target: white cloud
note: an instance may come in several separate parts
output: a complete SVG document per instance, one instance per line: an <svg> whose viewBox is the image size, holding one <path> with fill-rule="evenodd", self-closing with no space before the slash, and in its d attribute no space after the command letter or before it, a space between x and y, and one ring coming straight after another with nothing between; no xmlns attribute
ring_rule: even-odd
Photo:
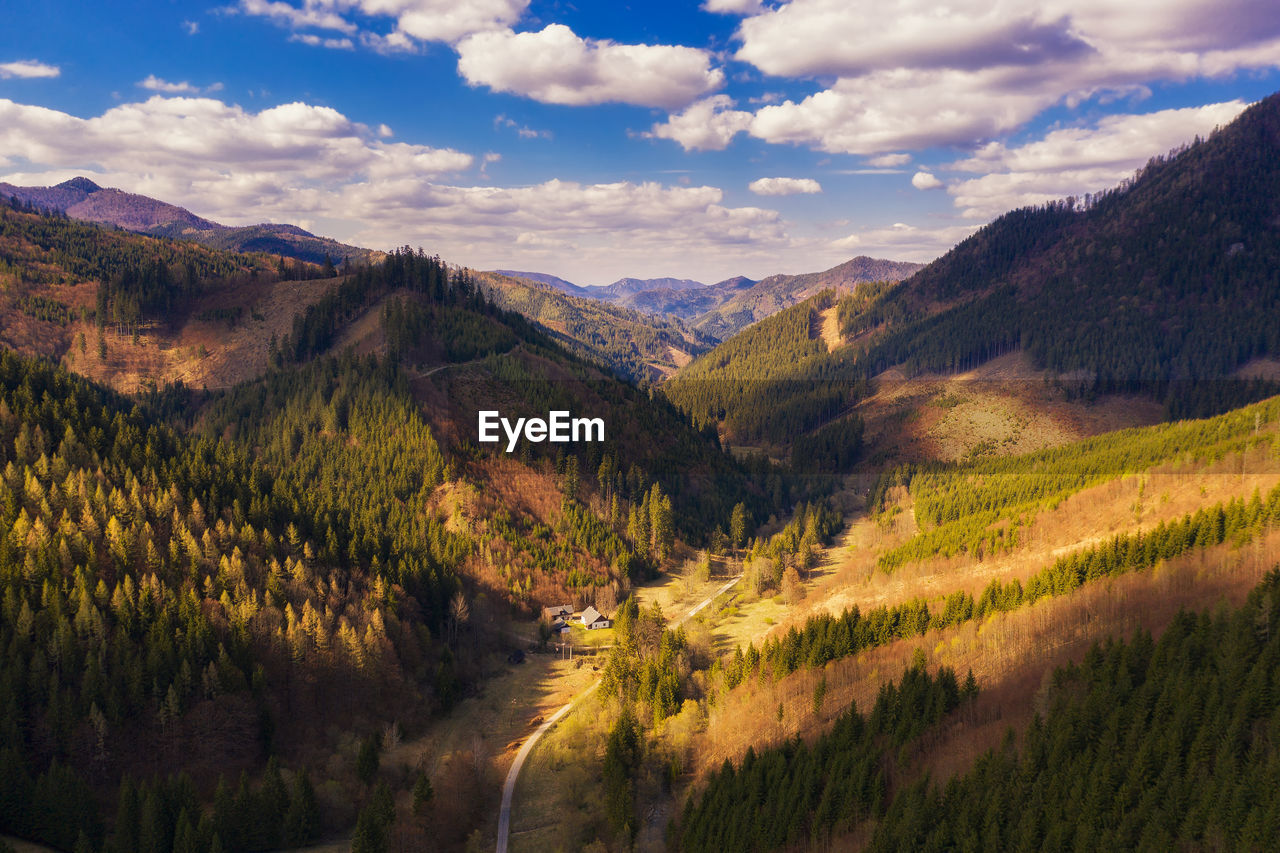
<svg viewBox="0 0 1280 853"><path fill-rule="evenodd" d="M739 15L750 15L762 11L764 7L761 0L705 0L701 7L705 11L712 13Z"/></svg>
<svg viewBox="0 0 1280 853"><path fill-rule="evenodd" d="M186 81L172 82L161 79L152 74L137 84L140 88L155 92L167 94L200 94L206 92L216 92L223 90L223 84L218 81L203 89Z"/></svg>
<svg viewBox="0 0 1280 853"><path fill-rule="evenodd" d="M520 139L552 139L554 135L550 130L540 130L522 125L504 114L500 114L494 118L494 127L514 129Z"/></svg>
<svg viewBox="0 0 1280 853"><path fill-rule="evenodd" d="M819 181L809 178L770 177L757 179L749 184L748 188L755 194L765 196L781 196L797 194L814 194L823 192Z"/></svg>
<svg viewBox="0 0 1280 853"><path fill-rule="evenodd" d="M515 33L509 30L472 35L458 44L459 71L469 84L525 96L546 103L582 105L616 102L677 109L724 83L723 72L711 68L709 53L689 47L661 45L624 45L605 40L582 39L564 25L552 24L537 32Z"/></svg>
<svg viewBox="0 0 1280 853"><path fill-rule="evenodd" d="M869 166L877 168L894 168L903 166L911 162L912 156L908 153L892 153L870 158L867 161Z"/></svg>
<svg viewBox="0 0 1280 853"><path fill-rule="evenodd" d="M941 6L928 0L890 0L878 5L829 0L793 0L746 19L739 25L737 57L774 76L838 78L823 90L799 101L760 109L750 132L768 141L810 145L827 151L866 154L939 145L976 146L1016 128L1054 104L1073 106L1086 99L1148 93L1152 83L1218 77L1242 70L1280 67L1280 19L1271 0L1137 0L1119 5L1112 0L1049 0L1033 7L1011 0L957 0Z"/></svg>
<svg viewBox="0 0 1280 853"><path fill-rule="evenodd" d="M360 4L368 14L377 14L390 7L398 14L397 29L414 38L425 41L455 42L471 34L504 29L514 24L523 16L529 0L468 0L461 2L453 0L363 0Z"/></svg>
<svg viewBox="0 0 1280 853"><path fill-rule="evenodd" d="M0 64L0 79L19 78L23 79L46 78L54 78L60 75L59 67L33 60L19 60Z"/></svg>
<svg viewBox="0 0 1280 853"><path fill-rule="evenodd" d="M452 43L475 33L508 28L522 17L528 5L528 0L396 0L305 0L300 7L284 0L240 0L239 10L248 15L265 17L292 29L312 28L334 30L353 36L358 28L346 15L351 13L393 19L396 27L390 34L362 33L362 41L380 49L404 49L412 44L411 40Z"/></svg>
<svg viewBox="0 0 1280 853"><path fill-rule="evenodd" d="M930 261L944 254L956 244L972 234L979 226L975 224L947 226L932 229L922 228L899 222L889 227L865 229L829 243L830 249L848 254L860 254L906 261L925 262Z"/></svg>
<svg viewBox="0 0 1280 853"><path fill-rule="evenodd" d="M929 190L938 189L944 186L943 182L931 173L924 171L917 171L913 176L911 182L916 189L923 190Z"/></svg>
<svg viewBox="0 0 1280 853"><path fill-rule="evenodd" d="M948 189L965 216L989 219L1009 209L1112 188L1147 162L1152 155L1168 151L1233 120L1247 105L1240 100L1191 108L1171 109L1136 115L1113 115L1098 120L1093 126L1058 128L1041 138L1013 148L994 141L976 152L974 156L951 165L956 170L983 174L979 177L955 183Z"/></svg>
<svg viewBox="0 0 1280 853"><path fill-rule="evenodd" d="M265 17L283 26L296 29L303 28L312 28L334 30L348 34L356 33L357 27L337 13L333 7L339 4L327 2L308 2L301 9L283 0L240 0L239 10L247 15Z"/></svg>
<svg viewBox="0 0 1280 853"><path fill-rule="evenodd" d="M959 0L943 5L923 0L889 0L881 4L849 3L844 0L796 0L741 23L739 36L743 43L736 56L770 74L789 77L820 74L856 76L876 70L894 68L939 68L968 69L1008 64L1030 65L1067 54L1089 52L1089 46L1073 33L1068 17L1052 9L1026 8L1019 3L984 0Z"/></svg>
<svg viewBox="0 0 1280 853"><path fill-rule="evenodd" d="M655 275L673 264L685 275L723 278L723 270L777 271L780 256L795 248L777 211L752 206L726 207L720 188L625 181L589 184L557 179L517 188L469 185L449 176L460 170L499 162L496 152L476 157L446 149L381 141L376 132L329 108L296 103L253 112L209 98L155 98L145 102L120 105L88 120L50 109L0 100L0 151L22 163L23 173L11 161L0 179L21 185L50 184L84 173L100 184L148 195L188 207L200 215L232 225L266 221L313 222L329 236L368 246L423 245L455 262L486 268L525 264L574 264L573 274L583 280L627 274ZM817 263L806 253L803 263Z"/></svg>
<svg viewBox="0 0 1280 853"><path fill-rule="evenodd" d="M686 150L724 150L736 135L748 129L752 120L752 113L733 109L735 101L727 95L720 94L706 98L691 105L681 113L670 115L665 123L655 124L646 135L655 138L669 139L677 142Z"/></svg>
<svg viewBox="0 0 1280 853"><path fill-rule="evenodd" d="M825 151L870 155L940 145L966 145L1015 129L1052 103L1052 99L1032 93L1010 91L1004 80L1008 72L1001 69L977 71L926 71L904 69L876 72L862 77L838 80L832 87L809 96L798 103L791 101L760 108L751 123L750 134L772 143L808 144Z"/></svg>
<svg viewBox="0 0 1280 853"><path fill-rule="evenodd" d="M348 50L354 49L354 43L351 38L345 37L336 38L330 37L321 37L315 34L307 33L296 33L290 36L290 41L305 44L309 46Z"/></svg>
<svg viewBox="0 0 1280 853"><path fill-rule="evenodd" d="M188 35L194 35L198 34L200 26L198 22L190 20L185 20L181 23Z"/></svg>
<svg viewBox="0 0 1280 853"><path fill-rule="evenodd" d="M163 97L157 95L142 103L121 104L94 118L83 119L55 110L0 100L0 150L48 172L74 170L108 176L116 185L192 208L198 214L229 223L250 223L284 215L294 218L322 205L322 199L357 181L396 183L457 172L472 166L472 156L454 150L376 140L374 131L329 108L294 102L254 112L210 98Z"/></svg>

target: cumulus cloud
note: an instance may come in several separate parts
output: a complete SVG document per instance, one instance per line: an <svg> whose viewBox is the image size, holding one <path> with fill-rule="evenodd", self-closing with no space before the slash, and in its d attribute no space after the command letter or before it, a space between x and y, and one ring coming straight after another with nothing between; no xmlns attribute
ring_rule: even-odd
<svg viewBox="0 0 1280 853"><path fill-rule="evenodd" d="M972 156L951 165L953 170L982 174L952 185L949 190L965 216L989 219L1009 209L1107 189L1130 176L1154 154L1165 152L1190 141L1196 135L1208 135L1214 128L1231 122L1247 105L1241 100L1190 108L1162 110L1146 114L1106 116L1090 126L1057 128L1039 139L1011 148L1000 142L989 143Z"/></svg>
<svg viewBox="0 0 1280 853"><path fill-rule="evenodd" d="M924 171L917 171L913 176L911 182L916 189L923 190L929 190L938 189L944 186L943 182L931 173Z"/></svg>
<svg viewBox="0 0 1280 853"><path fill-rule="evenodd" d="M936 228L923 228L900 222L887 227L865 229L831 242L829 248L848 254L862 254L908 261L927 262L940 256L977 229L978 225L955 225Z"/></svg>
<svg viewBox="0 0 1280 853"><path fill-rule="evenodd" d="M966 0L940 5L922 0L899 0L885 4L848 3L843 0L796 0L742 22L739 35L743 43L736 56L770 74L789 77L822 74L855 76L890 67L973 69L1005 64L1028 65L1090 52L1089 45L1073 33L1070 18L1054 10L1018 8L1022 3Z"/></svg>
<svg viewBox="0 0 1280 853"><path fill-rule="evenodd" d="M877 168L895 168L906 165L911 162L912 156L908 153L892 153L869 158L867 162L869 166Z"/></svg>
<svg viewBox="0 0 1280 853"><path fill-rule="evenodd" d="M290 36L290 41L305 44L309 46L348 50L354 49L354 43L351 38L343 37L336 38L330 37L323 37L310 33L296 33Z"/></svg>
<svg viewBox="0 0 1280 853"><path fill-rule="evenodd" d="M777 269L777 257L794 245L778 212L754 206L727 207L722 190L711 186L672 186L654 182L581 183L557 179L519 187L475 186L455 177L462 169L499 162L496 152L477 158L453 150L382 141L378 129L355 123L334 109L295 102L254 112L212 98L153 97L144 102L120 105L87 120L52 109L0 101L0 179L22 185L54 183L84 173L99 183L157 197L189 208L200 215L232 225L266 221L319 222L325 234L367 246L424 245L454 261L484 268L510 265L511 261L563 263L571 250L574 276L657 274L656 266L681 258L691 275L715 276L727 269Z"/></svg>
<svg viewBox="0 0 1280 853"><path fill-rule="evenodd" d="M686 150L724 150L738 133L745 131L751 126L752 112L732 109L737 103L727 95L719 94L696 102L680 113L669 116L667 122L654 124L646 136L674 140Z"/></svg>
<svg viewBox="0 0 1280 853"><path fill-rule="evenodd" d="M239 11L250 16L265 17L282 26L294 29L311 28L334 30L349 34L356 33L357 27L334 10L335 2L309 2L300 8L282 0L240 0Z"/></svg>
<svg viewBox="0 0 1280 853"><path fill-rule="evenodd" d="M457 172L472 166L472 156L455 150L377 140L373 131L330 108L294 102L254 112L210 98L164 97L156 95L144 102L119 105L96 117L84 119L54 110L0 100L0 152L47 170L82 170L109 176L121 186L193 208L197 213L227 222L254 222L284 213L294 216L313 207L317 199L357 180L395 182Z"/></svg>
<svg viewBox="0 0 1280 853"><path fill-rule="evenodd" d="M528 5L528 0L468 0L464 3L453 0L305 0L300 7L284 0L240 0L239 10L249 15L267 18L292 29L328 29L352 35L358 28L346 15L354 13L370 17L393 18L395 29L388 35L365 33L367 44L384 49L401 49L413 43L409 40L452 43L475 33L508 28L522 17Z"/></svg>
<svg viewBox="0 0 1280 853"><path fill-rule="evenodd" d="M564 25L552 24L537 32L516 33L509 30L479 33L458 43L458 70L470 85L526 96L545 103L584 105L614 102L672 109L682 107L724 83L723 72L712 68L708 52L683 46L618 44L607 40L582 39Z"/></svg>
<svg viewBox="0 0 1280 853"><path fill-rule="evenodd" d="M968 145L1017 128L1052 103L1052 99L1032 92L1009 91L1004 68L976 71L896 69L836 81L833 86L797 101L762 107L753 118L748 132L771 143L807 144L826 151L868 155L940 145Z"/></svg>
<svg viewBox="0 0 1280 853"><path fill-rule="evenodd" d="M460 3L454 0L393 0L390 4L385 0L364 0L360 4L367 14L376 14L392 6L398 14L397 29L414 38L427 41L455 42L468 35L481 32L505 29L522 18L529 0L470 0Z"/></svg>
<svg viewBox="0 0 1280 853"><path fill-rule="evenodd" d="M20 79L53 78L60 76L60 68L34 60L19 60L0 64L0 79L22 78Z"/></svg>
<svg viewBox="0 0 1280 853"><path fill-rule="evenodd" d="M1149 83L1221 76L1245 69L1280 68L1280 20L1268 0L1141 0L1119 5L1109 0L1050 0L1031 9L1012 0L957 0L942 7L926 0L891 0L885 5L852 4L837 0L793 0L743 20L737 34L741 44L735 56L770 74L792 77L836 77L834 84L804 99L760 109L749 132L769 141L810 145L827 151L866 154L937 145L976 146L1022 125L1052 105L1147 91Z"/></svg>
<svg viewBox="0 0 1280 853"><path fill-rule="evenodd" d="M761 0L705 0L701 7L705 11L712 13L738 15L751 15L762 11L764 7Z"/></svg>
<svg viewBox="0 0 1280 853"><path fill-rule="evenodd" d="M781 196L799 194L814 194L822 192L822 188L818 181L808 178L769 177L757 179L747 186L755 194L765 196Z"/></svg>
<svg viewBox="0 0 1280 853"><path fill-rule="evenodd" d="M149 75L137 84L141 88L156 92L167 94L200 94L204 92L217 92L223 89L223 83L216 82L205 88L198 87L186 81L174 82L167 81L153 75Z"/></svg>

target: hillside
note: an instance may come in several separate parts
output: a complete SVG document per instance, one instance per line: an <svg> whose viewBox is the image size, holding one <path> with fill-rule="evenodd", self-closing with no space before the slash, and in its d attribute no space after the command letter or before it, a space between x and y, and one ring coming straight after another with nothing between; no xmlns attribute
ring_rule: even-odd
<svg viewBox="0 0 1280 853"><path fill-rule="evenodd" d="M327 258L339 265L345 258L353 262L371 260L382 253L348 245L312 234L296 226L266 224L243 227L229 227L200 217L183 208L149 197L112 188L102 188L87 178L77 177L52 187L20 187L0 182L0 197L12 198L45 210L57 211L80 220L119 227L130 231L193 241L218 249L240 252L266 252L322 265Z"/></svg>
<svg viewBox="0 0 1280 853"><path fill-rule="evenodd" d="M715 341L687 327L677 319L649 315L596 300L567 294L552 286L535 281L490 273L477 273L477 280L491 300L505 309L517 312L537 323L574 352L601 361L622 376L634 380L660 380L673 374L691 359L713 346Z"/></svg>
<svg viewBox="0 0 1280 853"><path fill-rule="evenodd" d="M1232 380L1250 359L1280 355L1280 341L1270 320L1280 305L1280 97L1275 94L1249 108L1227 127L1170 155L1156 157L1130 182L1102 195L1012 212L992 222L865 312L842 323L842 334L864 339L865 365L872 374L899 364L907 376L928 370L959 371L1016 347L1082 393L1135 392L1159 398L1175 414L1218 410L1253 393Z"/></svg>
<svg viewBox="0 0 1280 853"><path fill-rule="evenodd" d="M908 278L923 266L915 263L890 261L860 256L825 271L796 275L772 275L743 289L732 280L720 286L723 299L718 305L703 312L693 320L694 327L720 340L725 340L751 324L807 299L825 290L833 290L839 293L852 291L860 284L876 282L895 282Z"/></svg>
<svg viewBox="0 0 1280 853"><path fill-rule="evenodd" d="M581 287L556 276L543 273L500 269L488 272L509 278L527 280L550 286L555 289L576 296L584 296L588 295L589 288Z"/></svg>
<svg viewBox="0 0 1280 853"><path fill-rule="evenodd" d="M712 339L722 341L749 325L826 290L849 292L860 284L881 281L897 281L908 277L921 268L920 264L882 260L861 256L824 271L797 275L773 275L759 281L737 276L709 285L686 279L665 278L649 279L623 278L607 286L579 287L552 276L536 273L496 272L513 277L538 281L575 296L583 296L653 315L671 314Z"/></svg>
<svg viewBox="0 0 1280 853"><path fill-rule="evenodd" d="M872 493L872 516L854 522L843 549L836 551L765 639L725 654L707 729L687 746L698 759L681 823L687 846L714 850L715 842L693 840L758 832L762 850L793 846L798 839L827 837L835 848L920 818L897 810L914 798L937 797L953 808L947 783L1014 746L1035 750L1041 723L1049 703L1044 695L1074 677L1071 661L1094 667L1113 640L1140 631L1179 643L1189 625L1209 626L1207 620L1177 614L1217 604L1257 606L1256 583L1273 590L1272 561L1280 516L1280 471L1276 464L1280 403L1275 399L1216 418L1124 431L1021 457L899 469L884 476ZM890 745L863 742L852 714L869 712L868 729L886 723L885 692L906 668L910 683L927 668L960 680L971 671L974 685L928 707L956 707L969 692L972 709L945 718L931 731L924 713ZM1102 779L1129 773L1129 763L1087 739L1071 744L1058 741L1060 761L1093 760ZM764 597L779 583L766 549L751 553L745 582L764 584ZM1229 736L1218 725L1188 723L1174 753L1196 738L1220 747ZM1118 714L1144 713L1151 705L1124 694L1096 706ZM732 805L760 772L773 780L763 798ZM821 772L821 767L863 763L884 775L881 785L857 772ZM1270 720L1279 706L1254 696L1251 707ZM1253 682L1277 677L1268 651ZM1260 647L1244 643L1230 657L1241 664ZM1256 744L1257 758L1275 761L1275 747ZM1124 814L1140 814L1142 804L1122 797ZM1141 726L1155 737L1169 729ZM1026 796L1013 785L1005 796ZM1232 784L1230 773L1213 784Z"/></svg>
<svg viewBox="0 0 1280 853"><path fill-rule="evenodd" d="M646 292L659 290L663 291L680 292L704 288L703 283L688 279L679 279L671 277L664 277L649 279L640 279L625 277L607 285L589 289L589 294L595 298L623 304L627 304L631 298Z"/></svg>
<svg viewBox="0 0 1280 853"><path fill-rule="evenodd" d="M239 255L107 229L56 216L3 208L6 274L20 303L4 305L3 321L38 308L47 324L78 323L109 344L95 353L76 346L74 330L44 353L120 387L150 391L132 400L44 361L5 352L0 360L0 453L7 526L21 531L0 554L5 617L0 635L7 656L0 694L11 710L0 736L0 828L59 847L138 849L133 838L155 832L239 851L304 844L330 832L349 833L374 784L402 784L397 772L376 770L385 732L432 733L441 714L481 686L510 646L509 626L549 600L591 603L610 612L641 581L742 512L761 519L781 510L791 488L775 473L747 470L663 401L571 353L523 317L495 306L468 273L407 249L333 279L275 280L269 256ZM605 441L568 447L524 442L516 454L476 442L477 410L497 405L512 418L563 409L605 420ZM229 368L224 392L173 387L145 353L185 352L181 342L200 323L223 327L219 355ZM460 847L492 800L475 776L440 783L448 799L430 811L439 843ZM372 777L348 760L349 750L374 751ZM503 751L456 761L455 768L506 760ZM309 286L288 303L281 288ZM259 801L273 803L271 815L254 817ZM155 814L160 797L182 806ZM358 698L375 691L376 708Z"/></svg>
<svg viewBox="0 0 1280 853"><path fill-rule="evenodd" d="M811 341L820 337L836 355L801 362L775 354L772 340L750 330L691 363L669 383L668 394L702 423L718 423L733 436L735 419L766 419L756 434L785 435L790 424L818 425L807 384L842 380L846 407L875 392L858 408L882 457L925 457L959 441L964 453L1014 449L1027 424L1056 409L1055 422L1081 424L1086 432L1150 422L1153 401L1167 417L1214 413L1277 391L1271 367L1280 350L1280 338L1269 319L1280 306L1280 95L1247 109L1232 125L1167 157L1156 157L1130 183L1094 197L1010 212L996 220L896 287L865 287L841 297L820 325L810 309L794 307L796 331L809 319ZM765 410L744 394L743 379L774 383L775 404ZM989 424L943 417L946 410L976 399L973 415ZM998 357L1016 360L1014 372L979 369ZM736 377L733 362L755 366Z"/></svg>

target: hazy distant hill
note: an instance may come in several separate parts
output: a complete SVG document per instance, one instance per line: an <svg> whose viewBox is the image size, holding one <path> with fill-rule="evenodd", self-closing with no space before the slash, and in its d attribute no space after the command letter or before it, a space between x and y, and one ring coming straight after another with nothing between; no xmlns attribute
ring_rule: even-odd
<svg viewBox="0 0 1280 853"><path fill-rule="evenodd" d="M922 268L922 264L893 261L860 256L825 271L795 275L772 275L745 289L729 285L734 279L716 286L724 297L723 302L694 319L694 327L718 339L724 340L751 324L829 289L847 293L861 283L880 281L898 281L908 278Z"/></svg>
<svg viewBox="0 0 1280 853"><path fill-rule="evenodd" d="M563 292L607 302L653 315L669 314L689 322L692 327L716 340L725 340L744 327L828 289L846 292L863 282L903 280L922 268L922 264L876 259L860 256L828 270L800 275L773 275L759 281L737 276L709 285L688 279L666 278L643 279L623 278L605 286L581 287L547 274L498 270L498 274L542 282Z"/></svg>
<svg viewBox="0 0 1280 853"><path fill-rule="evenodd" d="M578 296L589 296L592 288L584 288L553 275L542 273L501 269L489 271L495 274L508 277L535 281L552 287L563 292Z"/></svg>
<svg viewBox="0 0 1280 853"><path fill-rule="evenodd" d="M622 375L634 379L660 379L670 375L693 358L715 345L715 340L684 325L679 319L643 313L629 308L562 292L554 285L520 276L478 272L479 284L497 305L524 315L550 332L571 350L601 360Z"/></svg>
<svg viewBox="0 0 1280 853"><path fill-rule="evenodd" d="M381 252L348 245L312 234L296 226L283 224L265 224L243 227L229 227L200 217L183 208L149 197L111 188L103 188L87 178L77 177L52 187L20 187L0 182L0 194L46 209L58 211L77 219L115 226L131 231L193 241L223 250L280 254L314 263L323 263L327 257L337 264L344 259L355 261L372 260L382 256Z"/></svg>
<svg viewBox="0 0 1280 853"><path fill-rule="evenodd" d="M659 288L634 294L627 299L627 304L635 309L656 314L672 314L682 319L691 321L703 314L714 309L734 294L752 286L757 282L742 276L736 276L727 280L700 288L686 289Z"/></svg>
<svg viewBox="0 0 1280 853"><path fill-rule="evenodd" d="M648 291L661 290L683 291L694 290L704 287L703 283L692 280L667 277L650 279L639 279L627 277L618 280L608 285L592 289L591 296L612 301L625 303L628 298Z"/></svg>

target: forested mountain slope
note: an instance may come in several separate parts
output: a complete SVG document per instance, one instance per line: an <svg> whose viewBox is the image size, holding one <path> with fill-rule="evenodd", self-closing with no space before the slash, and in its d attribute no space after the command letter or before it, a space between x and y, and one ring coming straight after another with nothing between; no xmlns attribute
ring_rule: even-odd
<svg viewBox="0 0 1280 853"><path fill-rule="evenodd" d="M1141 629L1178 643L1186 626L1208 627L1208 620L1176 617L1176 610L1239 602L1272 567L1280 530L1280 400L1272 399L1212 418L1127 430L1020 457L903 467L885 474L872 492L872 517L854 522L847 551L805 591L806 601L761 644L745 645L712 669L708 725L691 750L700 756L681 829L684 846L709 850L729 837L750 848L779 849L802 843L858 844L883 827L892 839L883 849L917 848L936 831L956 846L975 829L1013 847L1028 832L1036 848L1066 833L1062 847L1125 846L1147 829L1194 845L1207 836L1252 839L1271 814L1241 800L1246 815L1196 807L1184 825L1151 809L1138 792L1156 784L1195 798L1206 789L1236 792L1239 774L1271 773L1276 755L1263 739L1240 744L1223 721L1247 716L1258 728L1271 724L1277 707L1254 687L1280 676L1263 634L1232 634L1230 655L1198 657L1160 673L1154 694L1129 692L1145 676L1146 656L1132 683L1095 670L1095 677L1052 676L1053 667L1083 658L1088 671L1116 646L1086 655L1089 645ZM876 737L885 683L915 660L959 672L973 671L980 694L973 705L915 743ZM1068 705L1097 688L1080 713L1100 708L1130 722L1116 749L1126 757L1112 765L1112 751L1067 746L1096 743L1071 721L1046 746L1035 718L1062 698ZM1229 659L1248 670L1248 684L1222 701L1231 712L1208 711L1156 727L1137 722L1166 713L1173 685L1185 679L1185 697L1221 696L1216 678L1247 680L1220 670ZM1112 819L1098 823L1086 808L1040 809L1036 785L1068 785L1064 761L1105 794ZM779 574L769 554L751 553L744 583L767 583ZM1023 762L1010 761L1016 740L974 764L985 750L1000 744L1009 725L1025 733ZM1256 609L1238 623L1273 617L1274 577ZM1007 802L1020 803L1032 821L990 819L1008 813ZM927 817L935 806L953 817L944 831ZM1165 772L1133 769L1155 751ZM954 773L965 787L964 803L952 803ZM1033 754L1035 766L1029 777L1012 774L1013 765L1025 769ZM992 785L991 767L1012 775ZM985 786L1000 798L973 800ZM1203 634L1193 648L1218 647ZM1207 750L1220 759L1196 766Z"/></svg>
<svg viewBox="0 0 1280 853"><path fill-rule="evenodd" d="M1056 670L1046 682L1042 707L1027 727L981 757L973 769L941 784L927 777L905 784L911 753L927 750L942 718L973 713L955 709L981 689L958 690L954 674L942 669L935 680L917 666L881 692L868 718L850 708L830 731L810 745L797 741L749 755L736 767L727 763L700 794L688 798L681 823L682 850L785 849L804 842L842 845L870 836L869 850L940 849L1172 849L1181 846L1265 849L1280 831L1280 813L1267 795L1280 774L1280 753L1272 736L1280 719L1275 687L1280 676L1280 575L1272 572L1238 610L1180 614L1156 643L1148 632L1094 646L1081 663Z"/></svg>
<svg viewBox="0 0 1280 853"><path fill-rule="evenodd" d="M1032 370L1066 395L1086 402L1105 394L1137 394L1161 402L1170 417L1218 412L1276 391L1275 383L1243 379L1238 372L1253 359L1280 356L1280 333L1271 319L1280 312L1280 95L1274 95L1248 109L1229 126L1170 155L1155 157L1133 180L1104 194L1006 213L898 286L866 286L837 300L834 333L823 336L838 343L838 359L793 359L794 346L818 348L818 331L811 309L798 306L788 326L801 330L809 313L810 339L780 344L751 330L690 364L668 384L668 394L701 422L719 422L731 435L742 418L765 421L755 434L786 435L795 423L815 427L809 396L789 392L783 381L843 381L848 406L870 386L867 381L893 367L898 382L926 373L959 373L1011 352L1024 353ZM775 383L776 402L767 413L749 401L748 382Z"/></svg>
<svg viewBox="0 0 1280 853"><path fill-rule="evenodd" d="M833 290L838 294L850 293L865 284L880 282L895 282L908 278L921 268L922 264L894 261L858 256L835 267L819 272L794 275L781 274L770 276L745 288L727 292L722 303L696 317L693 322L694 327L720 340L726 340L749 325L827 290Z"/></svg>
<svg viewBox="0 0 1280 853"><path fill-rule="evenodd" d="M713 346L716 340L687 327L677 319L655 316L593 299L567 294L551 285L490 273L477 273L477 280L491 300L501 307L521 314L540 325L575 353L600 360L622 376L636 381L660 379L672 374L692 358Z"/></svg>
<svg viewBox="0 0 1280 853"><path fill-rule="evenodd" d="M1157 156L1129 183L1101 195L1011 212L992 222L872 307L843 323L842 333L855 337L883 327L863 345L868 373L903 363L907 371L960 369L1014 347L1024 348L1039 366L1070 377L1092 393L1120 390L1152 394L1169 402L1174 413L1220 408L1228 392L1221 388L1252 357L1280 354L1280 334L1270 320L1280 308L1280 94L1252 106L1225 128L1168 156Z"/></svg>
<svg viewBox="0 0 1280 853"><path fill-rule="evenodd" d="M701 424L720 424L730 442L789 446L798 443L806 448L816 440L823 449L816 454L824 461L834 461L834 469L843 469L856 456L862 427L857 417L838 420L866 392L863 382L852 382L848 350L831 351L820 333L821 315L834 309L837 300L834 291L825 291L800 304L765 319L692 362L662 388L666 395Z"/></svg>
<svg viewBox="0 0 1280 853"><path fill-rule="evenodd" d="M507 645L498 624L552 599L613 606L636 580L655 572L681 541L702 542L737 512L763 520L793 500L786 472L742 466L666 401L569 352L522 316L494 305L469 274L408 248L339 276L321 266L287 263L266 255L239 255L87 225L59 216L3 208L9 297L2 315L85 332L110 346L81 347L71 332L44 352L65 365L0 353L0 504L7 532L0 554L0 649L8 656L0 682L7 723L0 735L0 829L68 848L265 850L350 830L357 807L380 816L376 750L396 720L422 728L481 681L491 649ZM224 391L168 387L141 356L170 350L194 321L224 329L228 358L245 364L243 381ZM512 420L562 409L606 423L605 441L564 446L523 442L517 453L476 441L477 411L496 407ZM279 308L285 323L266 341L263 295L294 284L311 290ZM355 731L375 763L355 774L339 739ZM67 365L143 391L134 401L66 372ZM448 819L468 832L480 799Z"/></svg>
<svg viewBox="0 0 1280 853"><path fill-rule="evenodd" d="M337 265L344 260L365 261L379 257L381 253L316 236L294 225L266 224L238 227L226 226L198 216L183 208L163 201L113 188L103 188L85 177L77 177L52 187L22 187L0 182L0 198L10 198L83 221L115 226L138 233L189 240L218 249L240 252L267 252L319 264L329 259Z"/></svg>

